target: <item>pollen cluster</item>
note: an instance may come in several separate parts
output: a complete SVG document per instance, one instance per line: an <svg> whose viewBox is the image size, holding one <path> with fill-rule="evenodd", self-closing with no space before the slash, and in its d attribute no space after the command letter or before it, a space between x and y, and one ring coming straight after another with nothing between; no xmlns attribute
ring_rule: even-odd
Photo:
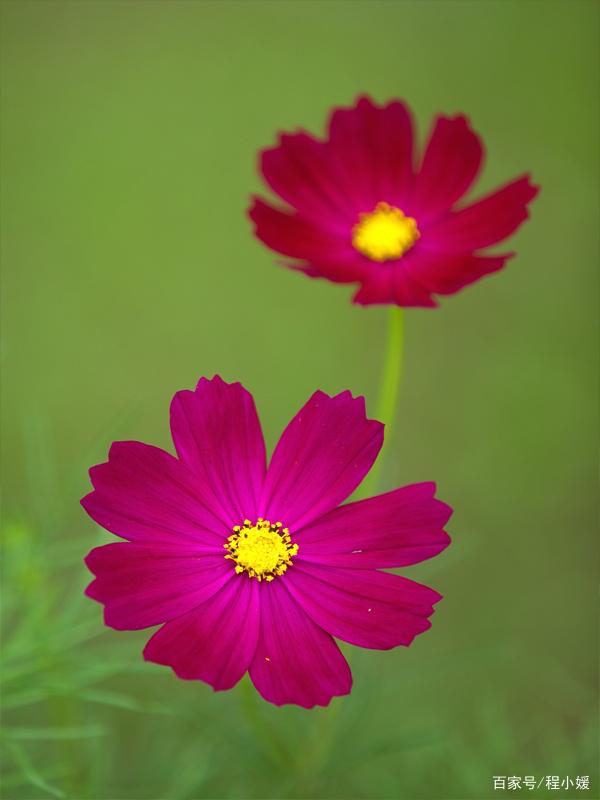
<svg viewBox="0 0 600 800"><path fill-rule="evenodd" d="M249 520L245 520L242 526L236 524L224 547L228 552L224 557L235 562L235 571L239 574L246 571L250 577L270 582L277 576L282 575L292 563L292 557L298 553L298 544L292 544L288 528L283 528L281 522L272 523L262 518L258 518L257 522L253 523Z"/></svg>
<svg viewBox="0 0 600 800"><path fill-rule="evenodd" d="M373 211L359 214L359 222L352 228L352 245L360 252L372 260L379 262L400 258L405 252L413 246L420 236L415 219L407 216L399 209L384 202L379 202Z"/></svg>

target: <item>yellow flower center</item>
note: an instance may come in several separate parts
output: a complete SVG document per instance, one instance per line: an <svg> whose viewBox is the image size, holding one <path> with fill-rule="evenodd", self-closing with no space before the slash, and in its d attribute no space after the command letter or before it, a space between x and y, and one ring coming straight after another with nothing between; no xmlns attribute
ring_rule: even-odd
<svg viewBox="0 0 600 800"><path fill-rule="evenodd" d="M259 517L254 525L250 520L245 520L242 526L238 525L233 527L233 534L228 537L227 542L224 546L228 552L225 558L234 561L236 573L248 572L249 577L270 582L276 577L283 574L292 563L292 557L298 553L298 545L291 542L289 530L283 527L281 522L272 523Z"/></svg>
<svg viewBox="0 0 600 800"><path fill-rule="evenodd" d="M400 209L380 201L372 212L359 214L359 222L352 228L352 245L360 252L372 260L382 262L400 257L413 246L420 236L415 219L407 216Z"/></svg>

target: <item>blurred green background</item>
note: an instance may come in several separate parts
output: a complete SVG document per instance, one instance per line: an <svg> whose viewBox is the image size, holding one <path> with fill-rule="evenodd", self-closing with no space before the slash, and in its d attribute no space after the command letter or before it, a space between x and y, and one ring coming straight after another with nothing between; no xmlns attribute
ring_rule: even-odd
<svg viewBox="0 0 600 800"><path fill-rule="evenodd" d="M590 775L590 791L510 791L513 797L598 797L597 734L597 546L594 497L597 430L597 179L598 4L594 2L313 2L41 1L2 2L2 195L4 493L3 796L17 800L62 797L78 800L192 800L196 798L328 798L485 800L510 794L492 791L492 775ZM255 166L256 151L274 141L276 130L301 126L320 133L331 105L348 104L363 90L381 101L403 96L414 109L422 138L434 113L466 111L487 144L488 156L480 193L528 169L544 189L513 243L519 255L506 270L443 302L440 311L407 311L405 370L397 421L382 475L382 489L420 480L437 479L441 497L454 505L453 544L440 558L405 572L444 593L432 630L409 648L384 653L345 647L355 678L354 693L324 709L275 708L235 690L217 695L203 683L179 681L165 668L142 663L143 632L122 634L102 628L101 607L81 597L87 578L81 559L91 547L107 539L80 510L77 500L88 490L87 467L104 459L111 440L128 437L169 447L167 407L172 393L216 372L245 384L255 395L270 446L289 417L315 388L363 393L374 412L388 310L350 306L350 289L308 280L274 265L275 256L253 240L245 214L249 193L261 189Z"/></svg>

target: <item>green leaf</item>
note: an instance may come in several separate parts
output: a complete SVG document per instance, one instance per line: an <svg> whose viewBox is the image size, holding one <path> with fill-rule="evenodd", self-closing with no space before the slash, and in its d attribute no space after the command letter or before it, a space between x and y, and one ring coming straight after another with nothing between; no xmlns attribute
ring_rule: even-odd
<svg viewBox="0 0 600 800"><path fill-rule="evenodd" d="M19 727L5 728L3 734L10 739L15 740L78 740L84 738L90 738L104 735L106 731L102 725L89 725L87 726L53 727Z"/></svg>
<svg viewBox="0 0 600 800"><path fill-rule="evenodd" d="M60 789L48 783L40 773L34 767L24 749L13 741L9 740L5 740L5 745L22 771L29 783L57 798L63 798L65 795Z"/></svg>

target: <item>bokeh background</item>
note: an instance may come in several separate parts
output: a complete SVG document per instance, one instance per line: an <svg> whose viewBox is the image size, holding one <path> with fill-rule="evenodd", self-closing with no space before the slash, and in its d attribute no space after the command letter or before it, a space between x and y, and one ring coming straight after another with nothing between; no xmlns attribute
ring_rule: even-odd
<svg viewBox="0 0 600 800"><path fill-rule="evenodd" d="M597 797L597 542L594 516L597 425L598 4L594 2L461 2L214 1L2 1L2 195L4 505L3 797L8 799L159 800L274 798L484 800L510 794L492 790L492 776L590 776L590 791L515 791L511 797ZM216 372L254 392L271 447L290 416L315 388L361 392L374 412L388 310L352 307L349 288L310 280L274 265L274 255L254 241L245 214L249 194L260 189L254 157L280 130L302 126L320 133L331 105L348 104L363 90L379 101L402 96L413 106L422 138L434 113L466 111L487 144L488 157L479 193L528 169L543 187L530 221L511 242L519 255L506 269L430 310L408 310L402 395L381 478L381 489L432 478L456 511L450 527L454 544L441 557L406 572L444 593L432 630L409 648L384 653L344 647L355 675L354 693L324 709L275 708L237 689L217 695L203 683L178 681L167 669L143 663L140 653L147 634L104 630L99 606L83 598L83 555L106 538L83 513L77 501L88 490L87 467L103 460L113 439L136 439L169 447L167 410L172 393Z"/></svg>

